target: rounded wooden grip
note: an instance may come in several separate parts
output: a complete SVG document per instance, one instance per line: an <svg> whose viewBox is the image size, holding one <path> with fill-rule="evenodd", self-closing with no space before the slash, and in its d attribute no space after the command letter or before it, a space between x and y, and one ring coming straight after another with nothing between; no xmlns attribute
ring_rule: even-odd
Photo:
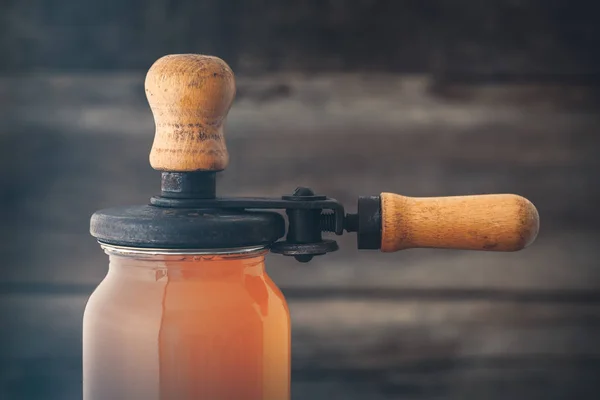
<svg viewBox="0 0 600 400"><path fill-rule="evenodd" d="M216 57L193 54L179 54L165 56L156 61L148 71L145 82L146 95L155 120L156 132L150 155L150 163L155 170L178 172L195 171L219 171L225 169L229 160L223 133L223 125L234 98L236 90L234 76L229 66L222 60Z"/></svg>
<svg viewBox="0 0 600 400"><path fill-rule="evenodd" d="M413 198L390 193L381 193L382 223L382 234L381 251L388 252L411 248L435 248L498 251L515 251L523 249L534 241L539 231L539 216L534 204L521 196L505 194L425 198Z"/></svg>

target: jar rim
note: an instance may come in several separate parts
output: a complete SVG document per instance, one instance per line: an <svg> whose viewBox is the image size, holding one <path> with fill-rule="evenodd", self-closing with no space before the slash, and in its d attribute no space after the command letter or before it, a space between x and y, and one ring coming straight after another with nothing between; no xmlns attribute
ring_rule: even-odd
<svg viewBox="0 0 600 400"><path fill-rule="evenodd" d="M158 256L162 255L169 256L174 256L179 255L188 256L219 255L223 256L232 255L250 255L256 253L264 253L268 250L266 246L253 246L233 248L205 249L180 249L158 248L147 248L120 246L104 243L99 241L100 246L107 254L125 256Z"/></svg>

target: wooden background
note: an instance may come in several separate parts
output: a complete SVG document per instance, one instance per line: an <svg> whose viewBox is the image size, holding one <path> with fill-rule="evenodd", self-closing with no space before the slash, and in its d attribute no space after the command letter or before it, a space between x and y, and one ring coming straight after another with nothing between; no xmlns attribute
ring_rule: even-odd
<svg viewBox="0 0 600 400"><path fill-rule="evenodd" d="M352 212L357 196L392 191L412 196L515 192L529 198L538 206L542 220L539 240L524 252L509 254L414 250L391 254L357 252L351 234L340 239L340 251L304 265L270 254L268 270L290 301L293 324L293 393L295 399L506 399L596 399L600 369L600 305L598 145L596 25L592 23L594 6L576 2L506 1L466 2L328 2L184 2L150 1L145 9L136 3L46 2L2 2L1 24L0 145L2 222L0 252L4 261L0 278L0 399L79 399L81 388L81 314L87 297L106 273L106 257L88 233L89 216L96 209L113 205L145 203L159 188L158 174L147 165L154 124L143 93L144 69L163 52L196 51L221 55L238 70L238 96L225 129L232 162L219 179L220 194L279 196L302 184L338 199Z"/></svg>
<svg viewBox="0 0 600 400"><path fill-rule="evenodd" d="M597 51L600 41L597 17L600 7L596 2L581 0L453 0L310 0L298 1L262 0L131 0L127 1L113 0L3 0L0 16L0 69L7 71L40 70L118 70L147 69L153 61L164 54L186 52L217 54L226 59L237 72L260 74L269 71L299 70L312 72L349 70L407 72L433 72L440 76L466 79L515 76L535 79L569 75L590 76L599 74L600 58Z"/></svg>

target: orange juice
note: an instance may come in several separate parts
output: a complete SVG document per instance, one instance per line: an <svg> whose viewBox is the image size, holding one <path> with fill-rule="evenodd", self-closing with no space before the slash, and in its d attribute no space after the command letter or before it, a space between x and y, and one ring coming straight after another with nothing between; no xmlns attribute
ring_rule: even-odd
<svg viewBox="0 0 600 400"><path fill-rule="evenodd" d="M84 316L83 349L84 400L152 399L169 400L287 400L290 395L290 326L289 312L283 295L265 272L264 250L242 250L237 254L152 254L137 251L128 253L114 248L105 247L110 259L109 272L88 301Z"/></svg>

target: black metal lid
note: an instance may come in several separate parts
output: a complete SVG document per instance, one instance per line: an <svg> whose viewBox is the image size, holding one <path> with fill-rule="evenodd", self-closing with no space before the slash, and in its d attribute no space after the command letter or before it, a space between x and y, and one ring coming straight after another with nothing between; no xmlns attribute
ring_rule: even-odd
<svg viewBox="0 0 600 400"><path fill-rule="evenodd" d="M262 245L267 246L275 242L285 234L285 223L283 217L276 212L185 208L168 208L149 205L110 208L98 211L92 215L90 233L101 242L114 245L145 248L190 249L219 249Z"/></svg>
<svg viewBox="0 0 600 400"><path fill-rule="evenodd" d="M129 247L175 249L220 249L253 246L268 246L275 242L285 234L285 222L283 216L276 212L248 210L244 207L226 208L220 206L221 200L215 197L216 181L216 172L163 172L161 182L161 194L152 198L150 204L109 208L95 212L91 218L90 233L102 243Z"/></svg>

